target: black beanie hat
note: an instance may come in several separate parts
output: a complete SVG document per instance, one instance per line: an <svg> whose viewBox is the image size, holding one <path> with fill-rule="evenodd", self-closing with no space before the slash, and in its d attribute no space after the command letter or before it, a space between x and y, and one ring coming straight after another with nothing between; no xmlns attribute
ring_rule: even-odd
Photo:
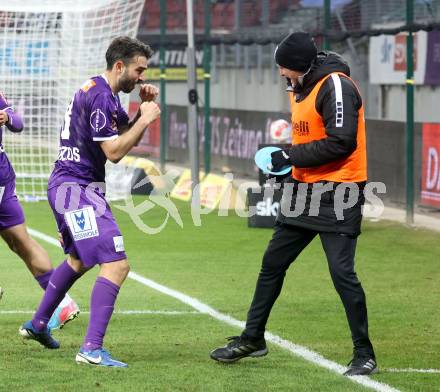
<svg viewBox="0 0 440 392"><path fill-rule="evenodd" d="M294 32L284 38L275 50L275 60L278 65L287 69L302 72L306 72L310 67L317 54L317 49L313 39L307 32Z"/></svg>

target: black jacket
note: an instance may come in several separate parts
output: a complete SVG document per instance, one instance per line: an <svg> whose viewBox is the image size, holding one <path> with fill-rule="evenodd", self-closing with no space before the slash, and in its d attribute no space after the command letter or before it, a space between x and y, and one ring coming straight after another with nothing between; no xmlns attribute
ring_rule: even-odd
<svg viewBox="0 0 440 392"><path fill-rule="evenodd" d="M358 111L363 103L357 89L349 78L341 77L341 83L343 99L343 126L337 128L335 106L336 101L334 84L331 78L327 79L318 92L316 102L316 110L322 116L326 132L327 138L317 141L293 146L290 150L290 158L295 167L315 167L335 160L350 154L356 149L357 131ZM304 78L303 86L296 85L294 91L298 102L303 101L321 79L333 72L341 72L350 77L350 70L347 64L338 54L331 52L320 52L310 71Z"/></svg>
<svg viewBox="0 0 440 392"><path fill-rule="evenodd" d="M357 134L358 112L362 104L362 99L352 81L345 77L341 76L341 81L343 104L343 127L336 127L336 114L334 109L336 105L335 88L332 78L328 78L321 87L317 95L316 104L316 110L322 116L327 137L317 141L292 146L289 150L289 155L294 167L316 167L344 157L349 155L357 148ZM335 190L340 184L334 183L331 190L324 193L320 199L319 214L310 214L310 207L313 184L309 185L305 201L305 207L303 212L297 216L284 216L281 208L276 220L282 223L302 227L320 232L337 232L349 235L356 236L360 233L361 217L361 207L364 202L363 190L364 184L356 184L359 188L359 195L354 206L343 210L343 220L335 207ZM350 75L350 70L347 64L338 54L331 52L320 52L314 62L310 71L304 78L303 85L295 85L294 90L298 102L304 100L322 78L334 72L340 72L348 76ZM302 195L298 196L299 183L290 177L285 181L282 204L285 210L290 206L291 211L295 210L297 199L303 199ZM292 191L286 192L287 187L293 187ZM347 192L345 199L349 196Z"/></svg>

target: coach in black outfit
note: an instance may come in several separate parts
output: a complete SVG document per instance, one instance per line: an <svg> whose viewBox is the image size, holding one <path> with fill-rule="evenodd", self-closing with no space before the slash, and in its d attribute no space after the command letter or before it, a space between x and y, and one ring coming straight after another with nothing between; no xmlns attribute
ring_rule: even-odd
<svg viewBox="0 0 440 392"><path fill-rule="evenodd" d="M367 375L377 372L376 358L368 333L368 324L365 294L354 270L354 261L357 237L360 233L361 219L361 207L364 202L363 192L367 177L364 108L359 91L350 77L350 69L344 60L334 52L318 52L312 38L307 33L297 32L289 35L277 47L275 58L281 76L286 77L293 87L289 92L292 115L293 138L291 148L272 153L272 171L280 171L285 165L292 165L292 172L284 182L283 197L273 236L264 255L252 303L248 313L246 327L240 336L232 337L227 345L211 352L211 359L224 362L232 362L247 356L263 356L268 352L264 336L265 328L271 309L281 290L286 271L290 265L315 236L319 235L327 259L332 280L343 303L351 332L354 348L353 358L345 375Z"/></svg>

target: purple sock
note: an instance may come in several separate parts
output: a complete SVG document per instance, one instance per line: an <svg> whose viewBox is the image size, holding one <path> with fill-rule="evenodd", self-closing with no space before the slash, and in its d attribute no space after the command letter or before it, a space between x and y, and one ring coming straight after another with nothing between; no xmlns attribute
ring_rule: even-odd
<svg viewBox="0 0 440 392"><path fill-rule="evenodd" d="M41 275L35 277L35 278L38 282L41 288L44 290L46 289L49 282L51 276L54 271L53 269Z"/></svg>
<svg viewBox="0 0 440 392"><path fill-rule="evenodd" d="M34 315L32 322L33 327L38 331L42 331L46 328L50 318L58 305L64 297L66 293L80 276L81 275L74 271L66 261L65 261L57 267L53 272L48 283L45 293L39 307Z"/></svg>
<svg viewBox="0 0 440 392"><path fill-rule="evenodd" d="M83 345L83 349L88 351L102 348L103 340L105 333L114 309L114 306L120 287L103 277L97 277L91 296L91 309L89 325Z"/></svg>

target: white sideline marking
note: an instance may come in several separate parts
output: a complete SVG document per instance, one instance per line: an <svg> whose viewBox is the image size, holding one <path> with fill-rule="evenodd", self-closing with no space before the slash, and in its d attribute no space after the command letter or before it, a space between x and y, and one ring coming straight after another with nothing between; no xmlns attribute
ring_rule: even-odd
<svg viewBox="0 0 440 392"><path fill-rule="evenodd" d="M229 325L238 327L242 329L245 327L245 322L237 320L228 315L221 313L196 299L180 292L169 288L144 277L134 272L130 272L128 277L158 291L175 298L186 304L190 305L201 313L205 313L216 319L224 322ZM302 358L317 365L339 374L345 372L347 368L323 357L319 354L305 347L293 343L269 332L265 332L265 336L266 340L273 343L278 346L289 351ZM375 381L365 376L346 377L355 382L380 392L398 392L400 391L386 384Z"/></svg>
<svg viewBox="0 0 440 392"><path fill-rule="evenodd" d="M152 310L123 310L119 311L115 311L114 314L131 315L144 314L148 314L169 315L179 315L196 314L200 314L200 312L196 311L168 311L156 310L158 311ZM86 312L89 313L91 312Z"/></svg>
<svg viewBox="0 0 440 392"><path fill-rule="evenodd" d="M238 327L242 329L245 327L245 323L234 318L226 314L221 313L209 306L192 297L148 279L134 272L129 272L128 277L142 284L174 298L190 306L200 312L207 314L216 319L232 326ZM305 347L293 343L267 331L265 335L266 340L314 364L341 375L348 368L325 358L319 354ZM373 380L366 376L354 376L346 378L363 386L367 387L379 392L400 392L399 390L387 384ZM28 228L29 233L33 236L45 241L58 247L61 247L58 240L38 231Z"/></svg>
<svg viewBox="0 0 440 392"><path fill-rule="evenodd" d="M113 312L115 314L128 315L148 314L169 315L179 315L196 314L200 314L200 312L194 311L166 311L156 310L158 311L152 310L118 310ZM31 314L35 313L35 310L4 310L0 312L0 314ZM90 314L90 311L80 311L80 314Z"/></svg>
<svg viewBox="0 0 440 392"><path fill-rule="evenodd" d="M45 241L48 243L58 247L61 248L61 245L59 241L58 240L43 233L28 227L27 230L31 236L33 236Z"/></svg>
<svg viewBox="0 0 440 392"><path fill-rule="evenodd" d="M440 373L440 369L420 369L408 368L404 369L392 368L388 368L384 369L380 369L384 372L406 373Z"/></svg>

